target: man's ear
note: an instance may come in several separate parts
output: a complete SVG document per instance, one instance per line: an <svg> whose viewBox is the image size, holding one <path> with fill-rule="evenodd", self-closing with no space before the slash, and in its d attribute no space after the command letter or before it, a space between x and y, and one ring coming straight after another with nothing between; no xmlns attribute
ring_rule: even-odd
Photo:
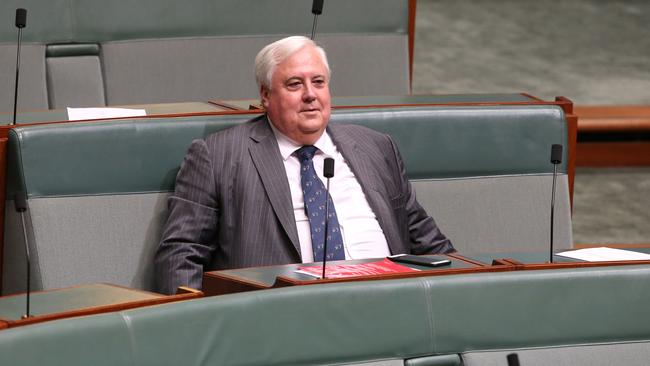
<svg viewBox="0 0 650 366"><path fill-rule="evenodd" d="M268 102L270 95L270 91L265 86L261 86L260 89L260 94L262 106L266 109L268 106L269 102Z"/></svg>

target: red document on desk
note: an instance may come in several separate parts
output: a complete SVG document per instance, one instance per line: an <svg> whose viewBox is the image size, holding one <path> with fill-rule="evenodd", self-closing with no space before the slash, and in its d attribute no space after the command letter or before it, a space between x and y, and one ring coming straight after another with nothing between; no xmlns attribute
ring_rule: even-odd
<svg viewBox="0 0 650 366"><path fill-rule="evenodd" d="M358 264L344 264L326 265L326 278L339 278L386 274L397 273L418 272L419 270L404 266L393 262L387 259L381 261ZM305 274L320 278L322 274L322 266L302 266L295 272Z"/></svg>

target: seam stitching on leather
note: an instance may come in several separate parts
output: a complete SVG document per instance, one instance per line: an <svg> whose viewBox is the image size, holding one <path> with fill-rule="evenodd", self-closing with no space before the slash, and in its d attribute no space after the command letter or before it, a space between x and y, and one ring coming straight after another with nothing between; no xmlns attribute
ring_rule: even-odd
<svg viewBox="0 0 650 366"><path fill-rule="evenodd" d="M133 329L132 324L131 317L124 313L120 311L120 315L126 327L129 340L130 353L129 351L130 364L136 366L135 357L136 359L136 353L135 340L133 334Z"/></svg>
<svg viewBox="0 0 650 366"><path fill-rule="evenodd" d="M427 308L427 312L426 310L430 331L429 333L430 339L431 350L434 354L437 350L436 338L435 333L435 320L433 314L433 305L431 301L431 284L422 278L421 282L423 283L424 289Z"/></svg>

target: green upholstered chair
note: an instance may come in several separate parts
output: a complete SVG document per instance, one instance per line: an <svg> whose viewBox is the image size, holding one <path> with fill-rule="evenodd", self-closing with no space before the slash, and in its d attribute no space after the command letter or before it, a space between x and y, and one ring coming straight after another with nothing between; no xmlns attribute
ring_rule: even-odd
<svg viewBox="0 0 650 366"><path fill-rule="evenodd" d="M107 282L145 289L152 289L152 259L167 215L166 200L173 188L177 170L191 141L223 128L242 123L255 114L238 114L168 118L146 118L25 126L10 130L7 160L8 167L7 198L11 200L15 191L24 189L29 196L28 231L33 258L33 289L57 288L82 283ZM461 252L540 251L548 246L552 164L548 162L551 143L567 144L568 136L565 117L560 107L539 105L507 106L442 106L342 109L334 112L331 123L357 123L390 134L398 144L419 200ZM20 219L8 200L6 214L3 283L4 294L23 291L25 285L24 252ZM567 166L564 162L560 168L556 210L556 249L572 246Z"/></svg>

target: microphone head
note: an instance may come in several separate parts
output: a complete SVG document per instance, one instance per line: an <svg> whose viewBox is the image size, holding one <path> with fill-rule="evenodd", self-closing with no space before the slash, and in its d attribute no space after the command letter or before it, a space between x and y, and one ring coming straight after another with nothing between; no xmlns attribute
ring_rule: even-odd
<svg viewBox="0 0 650 366"><path fill-rule="evenodd" d="M16 10L15 25L18 28L24 28L26 25L26 13L27 13L26 9L22 8L17 8Z"/></svg>
<svg viewBox="0 0 650 366"><path fill-rule="evenodd" d="M324 164L323 175L327 178L332 178L334 175L334 159L329 157L324 159Z"/></svg>
<svg viewBox="0 0 650 366"><path fill-rule="evenodd" d="M508 366L520 366L519 359L517 353L512 353L507 355L507 360Z"/></svg>
<svg viewBox="0 0 650 366"><path fill-rule="evenodd" d="M312 8L312 12L314 15L318 15L322 14L322 12L324 0L313 0Z"/></svg>
<svg viewBox="0 0 650 366"><path fill-rule="evenodd" d="M25 212L27 208L27 196L25 192L23 191L16 191L14 195L14 200L15 208L17 212Z"/></svg>
<svg viewBox="0 0 650 366"><path fill-rule="evenodd" d="M551 163L553 164L557 164L561 163L562 159L562 154L563 146L559 144L554 144L552 145L551 156Z"/></svg>

